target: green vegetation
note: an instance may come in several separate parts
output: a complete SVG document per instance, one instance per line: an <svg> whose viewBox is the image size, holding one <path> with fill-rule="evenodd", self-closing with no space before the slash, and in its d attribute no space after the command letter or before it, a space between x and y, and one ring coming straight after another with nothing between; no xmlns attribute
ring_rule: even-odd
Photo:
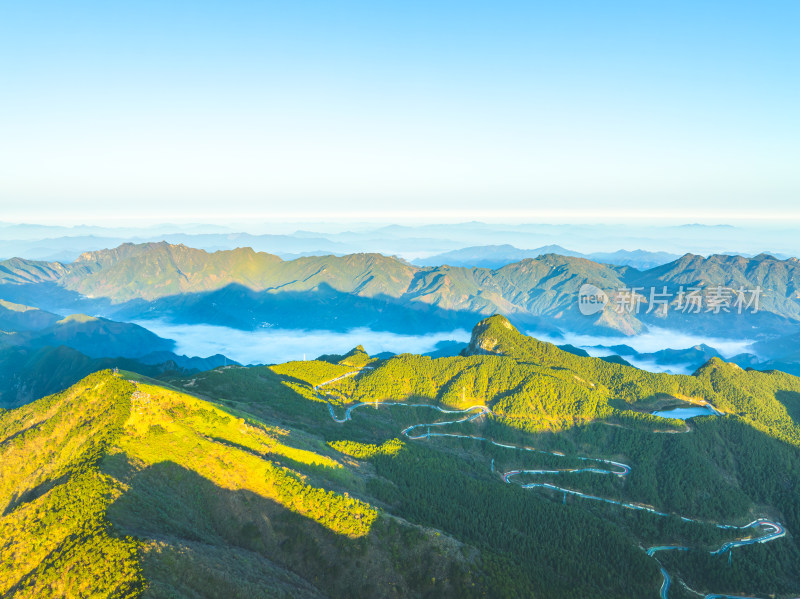
<svg viewBox="0 0 800 599"><path fill-rule="evenodd" d="M0 299L0 330L5 331L21 331L36 330L48 327L59 320L59 316L33 307L19 304Z"/></svg>
<svg viewBox="0 0 800 599"><path fill-rule="evenodd" d="M13 539L0 548L0 593L9 597L133 597L137 596L316 597L321 596L372 597L431 593L461 597L470 586L469 562L476 556L452 539L380 515L379 510L340 487L359 489L361 475L338 461L323 440L251 417L241 418L232 411L133 375L136 384L107 371L92 375L65 392L0 415L0 452L5 467L0 482L0 527L4 539Z"/></svg>
<svg viewBox="0 0 800 599"><path fill-rule="evenodd" d="M74 314L43 327L32 330L20 329L13 339L3 345L10 346L21 346L29 348L39 348L47 346L56 347L63 345L71 347L91 357L138 357L154 352L171 350L175 342L161 338L144 328L132 323L117 322L101 318L90 317L83 314Z"/></svg>
<svg viewBox="0 0 800 599"><path fill-rule="evenodd" d="M120 368L137 371L148 375L155 376L176 368L176 364L167 362L150 366L136 360L123 358L91 358L76 350L65 346L52 347L48 346L43 348L17 347L0 350L0 406L8 408L26 404L38 398L55 393L72 385L91 373L106 369Z"/></svg>
<svg viewBox="0 0 800 599"><path fill-rule="evenodd" d="M580 509L568 509L534 493L486 479L486 463L465 462L463 458L445 454L427 446L409 445L409 449L393 457L380 457L376 463L378 473L392 484L373 484L372 490L402 516L416 522L442 529L482 549L486 557L485 582L494 597L585 597L589 596L620 597L647 597L658 587L658 568L636 546L627 534Z"/></svg>
<svg viewBox="0 0 800 599"><path fill-rule="evenodd" d="M104 296L119 302L139 298L150 300L176 294L217 290L234 283L259 292L279 289L284 292L308 291L326 283L334 289L369 296L381 294L396 296L411 282L415 268L400 261L377 254L355 254L343 257L327 256L304 257L286 263L277 256L244 248L210 253L180 245L172 245L163 242L136 245L127 243L114 249L85 253L67 268L59 282L65 287L93 297Z"/></svg>
<svg viewBox="0 0 800 599"><path fill-rule="evenodd" d="M195 472L223 488L244 489L276 501L287 508L314 520L340 534L356 537L366 535L378 514L363 502L310 486L299 476L265 458L290 460L292 464L322 466L335 469L342 466L334 460L300 448L295 448L280 442L281 430L251 425L240 419L232 417L196 398L160 387L140 383L133 399L133 412L126 425L126 434L118 446L129 459L136 457L145 467L168 460L179 466Z"/></svg>
<svg viewBox="0 0 800 599"><path fill-rule="evenodd" d="M130 372L92 374L66 391L0 414L0 539L0 595L12 597L399 597L656 597L661 581L658 564L641 549L658 545L686 545L692 551L657 554L674 579L700 592L794 597L800 589L800 499L799 379L780 373L749 372L713 359L693 376L655 374L572 354L520 334L504 318L494 316L479 323L463 357L433 359L409 355L374 361L359 347L345 355L264 367L225 367L189 376L166 376L161 380ZM762 515L783 523L789 534L770 543L734 549L730 567L726 556L711 557L710 551L747 533L716 527L717 523L743 525ZM485 404L492 412L470 422L435 428L433 432L466 434L479 438L436 437L408 441L400 434L407 426L457 419L429 408L392 405L399 400L457 410ZM517 476L515 483L549 483L617 501L652 506L672 516L663 517L541 488L529 489L503 482L502 473L525 468L551 471ZM645 411L678 402L711 403L725 414L684 423L655 418ZM627 476L562 471L604 466L582 458L614 460L631 466ZM342 424L331 419L328 401L341 419L347 406L367 401ZM492 439L518 447L502 447L480 439Z"/></svg>
<svg viewBox="0 0 800 599"><path fill-rule="evenodd" d="M4 465L0 482L0 504L3 516L0 520L0 538L5 540L0 552L0 594L5 597L83 596L88 597L136 597L145 586L137 555L139 543L130 536L116 534L106 515L107 509L124 491L118 483L101 472L99 462L120 436L123 424L129 415L132 385L117 378L97 373L65 392L0 415L0 462Z"/></svg>
<svg viewBox="0 0 800 599"><path fill-rule="evenodd" d="M315 386L353 371L353 367L349 365L319 360L313 360L309 361L294 361L276 365L272 367L273 372L286 377L307 383Z"/></svg>
<svg viewBox="0 0 800 599"><path fill-rule="evenodd" d="M733 364L729 364L717 359L712 359L695 374L698 379L713 390L717 404L740 416L755 427L774 437L781 439L800 447L800 378L776 371L762 372L751 370L745 371Z"/></svg>
<svg viewBox="0 0 800 599"><path fill-rule="evenodd" d="M344 378L323 389L333 397L344 396L353 401L415 400L439 403L453 408L463 408L478 404L490 405L495 417L512 426L529 430L558 430L600 419L664 428L663 421L638 414L627 407L638 402L661 398L678 398L699 403L710 401L731 408L731 404L720 402L717 392L694 377L652 373L594 358L583 358L521 334L503 317L493 317L477 324L465 357L433 359L414 355L402 355L377 363L357 377ZM292 363L291 377L313 384L344 374L316 362ZM290 370L282 366L278 372L288 374ZM677 430L683 430L683 425L676 423Z"/></svg>
<svg viewBox="0 0 800 599"><path fill-rule="evenodd" d="M403 442L396 438L387 441L379 445L355 442L347 440L334 441L327 443L333 448L339 452L358 459L365 459L372 458L379 455L384 456L394 456L398 454L403 447Z"/></svg>
<svg viewBox="0 0 800 599"><path fill-rule="evenodd" d="M317 360L348 366L355 368L362 368L374 361L364 349L362 345L359 345L344 355L331 354L320 356Z"/></svg>
<svg viewBox="0 0 800 599"><path fill-rule="evenodd" d="M663 429L684 430L683 424L666 422L637 412L639 405L651 406L659 402L679 400L699 404L709 403L724 413L737 415L770 435L800 446L800 379L783 373L750 371L713 359L693 376L653 373L595 358L585 358L561 350L555 346L521 334L504 317L494 316L477 324L464 357L432 359L420 356L402 355L376 364L373 370L364 371L360 376L343 379L325 388L327 393L338 393L357 401L403 400L412 398L460 408L482 403L491 407L495 417L512 426L530 431L559 430L594 421ZM306 375L298 371L292 376L305 380L312 378L310 369Z"/></svg>

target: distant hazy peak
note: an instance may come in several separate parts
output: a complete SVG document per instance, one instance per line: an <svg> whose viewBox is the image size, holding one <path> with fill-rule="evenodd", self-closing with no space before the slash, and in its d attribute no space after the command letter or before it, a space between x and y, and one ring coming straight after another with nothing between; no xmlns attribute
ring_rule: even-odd
<svg viewBox="0 0 800 599"><path fill-rule="evenodd" d="M38 308L21 304L10 302L0 298L0 308L10 311L17 312L40 311L40 309Z"/></svg>
<svg viewBox="0 0 800 599"><path fill-rule="evenodd" d="M63 325L71 323L79 323L98 322L102 319L84 314L73 314L67 316L56 323L58 325Z"/></svg>

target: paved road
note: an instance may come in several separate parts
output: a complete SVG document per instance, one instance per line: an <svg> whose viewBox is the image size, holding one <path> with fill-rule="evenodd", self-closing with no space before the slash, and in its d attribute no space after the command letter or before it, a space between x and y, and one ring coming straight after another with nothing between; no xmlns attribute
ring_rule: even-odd
<svg viewBox="0 0 800 599"><path fill-rule="evenodd" d="M371 402L361 402L348 407L341 418L337 417L332 404L327 402L332 419L340 424L351 420L353 410L368 406L373 408L398 406L433 409L444 414L459 414L464 416L453 420L415 424L402 430L401 434L411 440L428 439L432 437L462 438L485 442L503 448L527 451L565 458L564 453L541 450L526 446L499 442L483 436L435 432L437 428L473 421L492 412L482 404L459 410L447 409L435 405L388 401ZM602 502L628 509L647 512L660 517L668 517L674 515L644 504L628 502L587 494L580 491L548 483L522 483L514 480L524 474L531 476L587 472L599 474L615 475L621 477L627 476L631 470L630 466L613 460L580 456L573 456L580 460L606 465L610 468L596 467L558 469L519 469L502 473L502 480L509 484L516 484L525 489L542 488L588 500ZM684 516L678 516L682 521L715 526L722 529L743 531L752 530L754 534L728 542L710 553L714 555L723 554L736 548L758 543L766 543L785 536L786 532L780 523L764 518L759 518L743 526L710 522ZM655 546L646 550L647 555L654 558L658 562L663 579L659 594L662 599L667 599L672 577L654 556L658 551L675 550L687 551L690 547L678 546ZM371 367L365 367L319 384L313 388L320 398L325 399L319 392L320 388L348 377L354 376ZM752 599L747 597L713 594L707 594L703 599ZM425 433L416 433L422 429Z"/></svg>

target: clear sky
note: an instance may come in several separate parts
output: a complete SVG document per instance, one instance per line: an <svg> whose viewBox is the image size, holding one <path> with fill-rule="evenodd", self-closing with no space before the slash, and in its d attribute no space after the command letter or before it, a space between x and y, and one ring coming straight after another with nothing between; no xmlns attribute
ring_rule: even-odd
<svg viewBox="0 0 800 599"><path fill-rule="evenodd" d="M484 219L567 221L570 217L672 216L679 219L800 218L800 1L525 1L218 2L157 0L126 2L0 1L0 221L111 221L133 216L155 220L308 217Z"/></svg>

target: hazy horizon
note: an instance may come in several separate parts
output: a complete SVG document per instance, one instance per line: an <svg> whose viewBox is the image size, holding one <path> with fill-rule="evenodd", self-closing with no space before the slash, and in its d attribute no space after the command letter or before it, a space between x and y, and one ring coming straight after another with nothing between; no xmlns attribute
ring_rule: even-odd
<svg viewBox="0 0 800 599"><path fill-rule="evenodd" d="M280 255L288 259L309 253L341 255L362 252L376 252L414 260L465 248L509 245L520 250L531 250L553 245L585 254L640 250L674 254L738 254L750 256L766 252L783 258L800 256L800 243L796 234L797 228L791 221L775 222L740 222L733 224L673 223L648 221L563 223L553 222L524 223L467 221L443 222L363 221L254 221L248 223L226 222L164 222L148 225L132 222L103 225L47 225L0 222L0 259L19 257L46 260L72 261L82 252L115 247L124 242L168 241L212 251L245 247Z"/></svg>

